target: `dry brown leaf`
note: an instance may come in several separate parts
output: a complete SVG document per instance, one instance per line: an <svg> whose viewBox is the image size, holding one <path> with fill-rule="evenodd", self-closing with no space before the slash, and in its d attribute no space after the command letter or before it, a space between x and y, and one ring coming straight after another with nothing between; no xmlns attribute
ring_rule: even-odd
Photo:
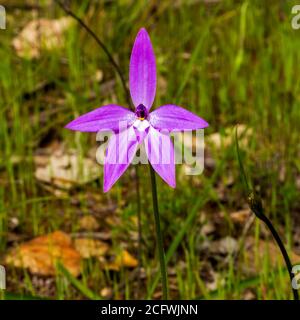
<svg viewBox="0 0 300 320"><path fill-rule="evenodd" d="M18 56L20 57L32 59L33 58L39 58L41 54L42 50L51 50L63 47L65 42L64 32L71 26L73 22L70 17L63 17L59 19L47 19L43 18L30 21L14 39L12 43L15 50Z"/></svg>
<svg viewBox="0 0 300 320"><path fill-rule="evenodd" d="M210 247L211 248L209 248L212 253L225 255L232 254L236 252L238 248L238 244L237 240L231 237L228 236L212 242L211 241Z"/></svg>
<svg viewBox="0 0 300 320"><path fill-rule="evenodd" d="M244 224L252 214L250 210L251 209L244 209L234 212L230 213L230 217L234 223L240 224Z"/></svg>
<svg viewBox="0 0 300 320"><path fill-rule="evenodd" d="M246 265L251 271L260 272L264 262L266 258L273 267L279 266L285 266L285 264L281 252L275 243L273 239L267 241L260 239L256 246L254 237L247 237L245 244L245 249L243 252L243 257L244 261L241 265ZM300 256L293 252L289 252L290 257L292 264L299 263L300 261Z"/></svg>
<svg viewBox="0 0 300 320"><path fill-rule="evenodd" d="M36 162L37 167L35 172L35 176L39 181L50 184L58 188L68 189L77 184L84 184L93 181L99 177L99 168L95 161L88 158L81 158L74 149L66 151L61 147L53 153L41 155L38 155ZM44 161L40 159L44 157ZM44 165L40 164L44 162Z"/></svg>
<svg viewBox="0 0 300 320"><path fill-rule="evenodd" d="M110 226L117 226L121 224L122 223L121 219L117 216L113 215L115 216L108 216L105 220L106 223Z"/></svg>
<svg viewBox="0 0 300 320"><path fill-rule="evenodd" d="M246 289L243 294L243 299L246 300L257 300L257 297L255 293L252 289Z"/></svg>
<svg viewBox="0 0 300 320"><path fill-rule="evenodd" d="M127 250L123 250L118 254L113 262L104 267L110 270L118 271L123 267L127 267L132 268L137 267L138 263L137 259L134 258Z"/></svg>
<svg viewBox="0 0 300 320"><path fill-rule="evenodd" d="M214 223L213 223L209 221L205 223L201 228L200 234L201 233L203 235L208 236L210 234L214 233L216 231L216 227L215 227Z"/></svg>
<svg viewBox="0 0 300 320"><path fill-rule="evenodd" d="M66 234L60 231L57 231L47 235L38 237L28 242L26 242L11 250L5 257L5 263L13 266L28 269L32 274L49 275L55 275L56 272L55 265L58 259L70 273L76 277L81 273L81 258L79 254L72 245L70 237Z"/></svg>
<svg viewBox="0 0 300 320"><path fill-rule="evenodd" d="M113 290L111 288L107 287L106 287L102 289L101 288L100 295L100 296L107 299L111 299L113 295Z"/></svg>
<svg viewBox="0 0 300 320"><path fill-rule="evenodd" d="M232 126L224 129L224 133L217 132L209 135L204 134L204 145L208 144L208 145L213 147L219 150L222 146L227 148L235 142L235 133L236 127ZM203 137L200 135L192 135L192 139L189 139L189 136L185 134L181 134L177 133L175 141L175 150L178 146L180 151L182 142L185 149L189 151L198 149L201 150L203 143ZM238 125L238 129L237 129L240 148L241 147L247 146L253 134L253 130L241 124L242 125ZM205 159L212 162L214 159Z"/></svg>
<svg viewBox="0 0 300 320"><path fill-rule="evenodd" d="M97 69L94 75L91 79L92 81L97 82L101 82L103 79L103 71L99 69Z"/></svg>
<svg viewBox="0 0 300 320"><path fill-rule="evenodd" d="M222 276L218 273L211 269L210 272L209 282L208 279L205 282L206 288L210 291L218 290L216 289L224 285L224 280Z"/></svg>
<svg viewBox="0 0 300 320"><path fill-rule="evenodd" d="M176 158L181 159L183 153L184 155L183 159L184 163L180 167L180 179L184 179L187 176L191 175L195 175L195 170L197 167L195 162L195 158L190 157L195 150L204 151L204 146L203 142L202 135L196 136L189 132L190 133L177 132L174 136L174 143ZM198 156L199 158L199 153Z"/></svg>
<svg viewBox="0 0 300 320"><path fill-rule="evenodd" d="M235 130L236 126L232 127L225 128L224 133L223 135L218 132L205 136L205 142L214 147L218 149L222 148L223 147L228 147L234 143L235 141ZM250 139L253 134L253 130L250 128L248 128L244 125L239 125L237 130L239 142L239 147L244 147L248 145Z"/></svg>
<svg viewBox="0 0 300 320"><path fill-rule="evenodd" d="M82 238L77 238L79 239L75 239L74 244L76 249L80 254L83 258L99 257L104 255L108 250L109 248L108 244L105 243L99 240Z"/></svg>
<svg viewBox="0 0 300 320"><path fill-rule="evenodd" d="M80 219L79 222L80 228L83 230L90 231L94 231L98 229L99 229L99 224L95 217L91 215L87 216L85 216Z"/></svg>

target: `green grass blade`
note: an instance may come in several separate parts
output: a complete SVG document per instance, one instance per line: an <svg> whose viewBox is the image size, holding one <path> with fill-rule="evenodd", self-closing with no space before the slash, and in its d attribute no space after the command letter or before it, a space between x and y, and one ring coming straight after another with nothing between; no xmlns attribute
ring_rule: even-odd
<svg viewBox="0 0 300 320"><path fill-rule="evenodd" d="M87 287L81 282L72 275L60 262L57 263L57 268L67 279L73 286L77 289L86 297L92 300L102 300L102 298L98 295L96 294Z"/></svg>
<svg viewBox="0 0 300 320"><path fill-rule="evenodd" d="M250 191L250 185L247 179L244 168L241 158L240 154L240 150L238 140L238 134L237 129L238 131L238 126L236 126L235 134L235 138L236 150L239 166L242 179L245 188L248 194Z"/></svg>

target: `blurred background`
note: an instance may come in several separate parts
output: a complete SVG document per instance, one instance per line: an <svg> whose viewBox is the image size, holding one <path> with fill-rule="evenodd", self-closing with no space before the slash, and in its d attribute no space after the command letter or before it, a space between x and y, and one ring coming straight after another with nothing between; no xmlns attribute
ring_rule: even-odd
<svg viewBox="0 0 300 320"><path fill-rule="evenodd" d="M192 176L185 175L186 165L177 165L177 188L173 190L157 177L160 213L168 266L170 297L180 299L292 299L290 283L281 255L268 231L249 211L239 169L233 135L237 123L241 156L248 176L263 199L266 215L273 221L289 251L293 263L300 262L300 193L299 128L300 115L299 68L300 30L293 30L291 22L294 16L291 11L297 1L253 0L180 0L174 1L85 0L62 2L100 38L119 65L123 76L127 81L130 54L136 34L144 26L150 34L157 60L158 84L154 108L167 102L183 106L207 120L210 126L205 132L205 168L202 175ZM63 127L77 116L105 104L112 103L128 106L121 81L104 52L86 30L53 0L29 1L1 0L6 12L6 29L0 30L0 262L6 269L6 291L0 291L2 299L28 299L39 298L62 299L158 299L162 296L159 274L151 196L149 170L145 165L139 167L141 204L141 242L139 247L139 224L136 194L136 174L134 166L130 167L108 194L102 192L103 168L96 163L96 151L99 146L95 134L68 131Z"/></svg>

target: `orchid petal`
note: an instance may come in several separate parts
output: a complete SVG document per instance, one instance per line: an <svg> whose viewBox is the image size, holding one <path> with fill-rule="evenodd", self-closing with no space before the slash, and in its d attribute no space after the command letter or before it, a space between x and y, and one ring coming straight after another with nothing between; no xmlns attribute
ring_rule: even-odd
<svg viewBox="0 0 300 320"><path fill-rule="evenodd" d="M144 139L145 137L148 133L150 125L148 121L146 120L141 120L137 119L133 124L133 127L135 131L137 139L139 142L140 144Z"/></svg>
<svg viewBox="0 0 300 320"><path fill-rule="evenodd" d="M163 134L154 128L150 126L148 135L145 138L145 148L149 162L150 162L153 168L161 177L164 181L174 188L176 187L175 166L174 147L169 135Z"/></svg>
<svg viewBox="0 0 300 320"><path fill-rule="evenodd" d="M160 130L162 129L172 131L189 130L193 130L202 129L208 127L208 123L204 120L193 113L181 107L174 105L164 105L150 113L149 118L150 124L155 128Z"/></svg>
<svg viewBox="0 0 300 320"><path fill-rule="evenodd" d="M123 131L118 134L115 134L110 138L107 149L104 164L104 184L103 188L105 192L109 191L113 184L118 180L128 167L132 161L135 155L137 149L138 143L133 127L131 127L127 130Z"/></svg>
<svg viewBox="0 0 300 320"><path fill-rule="evenodd" d="M130 62L129 82L130 88L130 93L135 107L142 104L149 110L153 103L155 97L156 89L156 68L155 57L150 38L146 30L143 27L139 32L135 40L131 55Z"/></svg>
<svg viewBox="0 0 300 320"><path fill-rule="evenodd" d="M106 105L80 116L66 125L66 128L72 130L86 132L95 132L107 130L111 130L115 132L119 132L121 128L126 128L132 124L135 118L134 113L126 108L116 105Z"/></svg>

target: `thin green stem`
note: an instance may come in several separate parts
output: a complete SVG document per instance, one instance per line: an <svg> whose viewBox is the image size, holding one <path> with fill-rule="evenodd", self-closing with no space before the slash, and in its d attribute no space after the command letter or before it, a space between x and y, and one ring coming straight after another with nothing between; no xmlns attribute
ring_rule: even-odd
<svg viewBox="0 0 300 320"><path fill-rule="evenodd" d="M131 110L135 110L131 102L130 93L127 87L125 79L123 75L120 67L113 57L105 44L87 24L79 17L67 6L62 1L58 0L54 0L64 11L67 14L77 21L80 26L85 29L88 33L96 42L99 45L106 55L110 63L115 70L119 77L121 81L123 89L125 93L128 106ZM136 182L137 209L138 227L138 245L139 267L139 282L138 286L140 287L141 263L142 238L141 223L141 207L139 179L137 165L136 168L136 178L135 176Z"/></svg>
<svg viewBox="0 0 300 320"><path fill-rule="evenodd" d="M247 191L247 193L249 192L250 188L246 175L244 169L240 154L239 150L238 135L238 126L236 126L235 135L236 149L238 161L241 174L244 185Z"/></svg>
<svg viewBox="0 0 300 320"><path fill-rule="evenodd" d="M262 217L263 222L267 225L279 247L283 257L286 265L289 272L290 277L291 281L293 280L294 276L293 272L292 274L292 269L293 267L287 252L282 241L280 237L270 220L264 215L263 219ZM294 300L299 300L299 297L297 289L292 288L293 292Z"/></svg>
<svg viewBox="0 0 300 320"><path fill-rule="evenodd" d="M285 262L287 270L289 274L291 281L292 281L294 276L292 270L293 267L287 252L283 243L278 233L270 220L264 213L262 202L259 196L257 195L252 191L251 191L248 196L248 203L250 208L261 221L263 221L270 231L276 242L281 252ZM293 294L294 298L294 300L299 300L299 298L298 291L292 287Z"/></svg>
<svg viewBox="0 0 300 320"><path fill-rule="evenodd" d="M167 273L166 268L165 255L163 247L163 241L160 224L160 219L158 205L156 179L154 170L150 164L149 163L151 180L152 190L153 208L155 221L156 233L157 242L158 250L160 265L162 283L163 295L163 299L166 300L168 299L168 294Z"/></svg>
<svg viewBox="0 0 300 320"><path fill-rule="evenodd" d="M251 211L255 214L257 218L264 222L272 234L281 252L285 262L287 270L289 275L292 282L294 276L292 272L293 267L287 252L283 243L278 233L269 218L264 214L264 210L261 198L250 188L250 184L247 179L243 164L240 156L238 139L237 130L236 126L235 139L236 145L236 149L240 170L243 182L246 190L248 194L247 200ZM293 297L294 295L294 300L299 300L298 291L292 287Z"/></svg>
<svg viewBox="0 0 300 320"><path fill-rule="evenodd" d="M139 296L141 287L141 277L142 257L142 232L141 213L141 209L140 192L139 175L138 166L135 166L135 177L136 195L137 213L138 233L138 285L137 296Z"/></svg>
<svg viewBox="0 0 300 320"><path fill-rule="evenodd" d="M58 0L54 0L65 12L65 13L69 15L78 22L80 26L84 28L96 42L102 49L105 53L111 65L113 66L117 73L121 81L124 91L126 95L126 99L128 103L129 108L133 109L132 108L132 106L129 92L127 88L125 79L119 66L108 49L104 43L87 24L72 11L69 7L65 5L63 1Z"/></svg>

